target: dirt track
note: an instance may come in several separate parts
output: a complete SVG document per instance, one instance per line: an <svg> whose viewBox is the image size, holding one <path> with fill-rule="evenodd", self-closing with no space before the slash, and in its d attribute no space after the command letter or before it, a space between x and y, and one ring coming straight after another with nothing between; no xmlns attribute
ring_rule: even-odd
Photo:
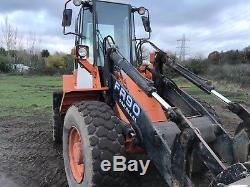
<svg viewBox="0 0 250 187"><path fill-rule="evenodd" d="M23 187L50 186L61 186L59 187L67 186L66 178L64 173L62 153L60 148L53 146L51 131L51 116L47 114L36 113L33 117L13 118L0 118L0 159L1 157L0 166L0 187L12 187L19 186ZM234 129L234 125L238 120L237 116L227 112L223 112L223 108L220 106L215 108L222 118L222 121L226 124L226 129L233 133Z"/></svg>

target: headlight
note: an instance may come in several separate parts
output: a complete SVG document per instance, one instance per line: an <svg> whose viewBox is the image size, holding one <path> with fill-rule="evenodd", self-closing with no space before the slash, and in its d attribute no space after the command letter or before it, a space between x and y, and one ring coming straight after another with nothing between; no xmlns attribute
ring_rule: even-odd
<svg viewBox="0 0 250 187"><path fill-rule="evenodd" d="M82 0L73 0L73 4L76 6L80 6L82 4Z"/></svg>
<svg viewBox="0 0 250 187"><path fill-rule="evenodd" d="M138 8L138 12L140 15L144 15L146 11L147 10L143 7L139 7L141 8Z"/></svg>
<svg viewBox="0 0 250 187"><path fill-rule="evenodd" d="M79 56L82 58L87 58L88 56L88 47L87 46L79 45L77 48L78 57Z"/></svg>

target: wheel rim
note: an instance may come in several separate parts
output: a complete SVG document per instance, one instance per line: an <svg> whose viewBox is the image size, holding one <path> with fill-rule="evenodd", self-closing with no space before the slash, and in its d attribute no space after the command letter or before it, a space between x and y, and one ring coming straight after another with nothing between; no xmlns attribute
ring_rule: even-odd
<svg viewBox="0 0 250 187"><path fill-rule="evenodd" d="M75 127L72 127L69 132L69 143L68 147L69 161L71 172L76 182L79 184L83 181L84 177L85 166L84 165L84 156L83 143L81 139L80 135L78 131Z"/></svg>

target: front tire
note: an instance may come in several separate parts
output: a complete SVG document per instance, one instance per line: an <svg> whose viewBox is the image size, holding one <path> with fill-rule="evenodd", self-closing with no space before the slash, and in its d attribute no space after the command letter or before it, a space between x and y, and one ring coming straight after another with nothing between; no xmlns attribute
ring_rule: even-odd
<svg viewBox="0 0 250 187"><path fill-rule="evenodd" d="M101 170L101 160L109 160L112 164L113 156L124 155L124 138L122 134L122 129L120 121L115 115L111 108L105 103L94 101L84 101L69 108L65 117L63 133L63 152L65 169L69 187L100 187L125 186L122 174L118 172L117 173L110 171L105 172ZM79 134L77 135L72 135L72 130L74 134Z"/></svg>

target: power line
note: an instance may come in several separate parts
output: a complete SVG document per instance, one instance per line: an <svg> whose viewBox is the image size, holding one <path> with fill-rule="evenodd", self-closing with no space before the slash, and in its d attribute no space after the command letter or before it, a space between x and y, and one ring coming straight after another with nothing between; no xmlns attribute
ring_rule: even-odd
<svg viewBox="0 0 250 187"><path fill-rule="evenodd" d="M188 47L186 45L187 41L191 41L187 39L184 33L182 37L182 38L177 40L177 42L179 42L182 44L176 48L180 48L180 50L179 57L180 61L185 61L186 54L187 56L186 50Z"/></svg>

